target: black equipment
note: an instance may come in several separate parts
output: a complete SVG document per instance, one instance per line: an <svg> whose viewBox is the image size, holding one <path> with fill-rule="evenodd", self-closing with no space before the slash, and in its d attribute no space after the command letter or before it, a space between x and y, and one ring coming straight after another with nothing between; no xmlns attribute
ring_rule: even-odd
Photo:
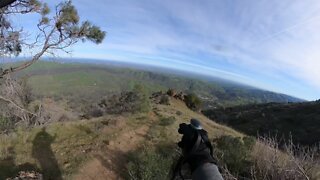
<svg viewBox="0 0 320 180"><path fill-rule="evenodd" d="M173 171L173 175L172 179L174 179L178 173L181 178L184 179L181 172L181 168L185 162L189 164L192 172L201 165L205 163L216 163L216 162L213 156L213 148L210 142L206 131L202 127L199 121L195 119L191 119L189 124L183 123L179 125L178 133L183 135L181 141L177 144L182 150L183 154L179 159Z"/></svg>

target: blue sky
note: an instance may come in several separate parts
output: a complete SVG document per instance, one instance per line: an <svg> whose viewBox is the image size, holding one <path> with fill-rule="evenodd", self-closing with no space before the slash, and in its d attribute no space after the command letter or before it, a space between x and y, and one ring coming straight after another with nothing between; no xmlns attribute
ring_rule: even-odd
<svg viewBox="0 0 320 180"><path fill-rule="evenodd" d="M320 2L316 0L261 0L257 1L251 0L120 0L116 1L106 0L73 0L83 20L87 19L108 32L107 37L101 46L88 43L81 43L73 47L72 57L106 59L167 67L225 78L266 89L291 95L310 100L320 99ZM33 20L29 19L20 24L32 30L30 25ZM70 55L60 54L60 56L70 57Z"/></svg>

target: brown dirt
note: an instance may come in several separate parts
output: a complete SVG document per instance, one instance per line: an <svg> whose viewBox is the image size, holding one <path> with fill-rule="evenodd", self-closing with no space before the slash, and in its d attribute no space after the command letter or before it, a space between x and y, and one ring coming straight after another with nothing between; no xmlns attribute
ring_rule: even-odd
<svg viewBox="0 0 320 180"><path fill-rule="evenodd" d="M149 125L143 125L142 127L133 130L123 129L121 134L117 138L107 143L109 144L102 148L100 152L98 152L93 155L93 159L88 162L81 167L78 172L73 179L78 180L82 180L84 179L91 180L120 179L124 179L123 175L125 172L126 156L128 152L136 149L145 139L147 133L149 129Z"/></svg>

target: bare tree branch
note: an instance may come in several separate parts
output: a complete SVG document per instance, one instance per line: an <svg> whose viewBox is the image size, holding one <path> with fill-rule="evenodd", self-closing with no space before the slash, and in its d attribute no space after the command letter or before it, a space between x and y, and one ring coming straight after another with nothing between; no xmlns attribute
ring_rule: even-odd
<svg viewBox="0 0 320 180"><path fill-rule="evenodd" d="M11 100L4 97L0 95L0 100L6 101L6 102L10 103L20 110L29 114L34 115L32 116L37 116L37 115L21 107Z"/></svg>
<svg viewBox="0 0 320 180"><path fill-rule="evenodd" d="M0 3L0 8L4 8L4 7L8 6L16 1L17 0L1 0Z"/></svg>

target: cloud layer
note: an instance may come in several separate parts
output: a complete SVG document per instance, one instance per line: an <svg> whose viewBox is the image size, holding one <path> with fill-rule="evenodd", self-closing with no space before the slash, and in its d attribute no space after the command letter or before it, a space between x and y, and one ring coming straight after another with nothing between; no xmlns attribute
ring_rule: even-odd
<svg viewBox="0 0 320 180"><path fill-rule="evenodd" d="M262 0L258 1L246 0L160 0L128 0L122 1L100 0L93 1L77 0L74 1L82 17L91 21L105 29L108 33L108 37L102 45L96 46L89 44L77 45L74 49L74 57L84 57L110 59L163 66L206 74L222 76L234 80L264 88L297 96L308 99L320 99L320 2L316 0Z"/></svg>

